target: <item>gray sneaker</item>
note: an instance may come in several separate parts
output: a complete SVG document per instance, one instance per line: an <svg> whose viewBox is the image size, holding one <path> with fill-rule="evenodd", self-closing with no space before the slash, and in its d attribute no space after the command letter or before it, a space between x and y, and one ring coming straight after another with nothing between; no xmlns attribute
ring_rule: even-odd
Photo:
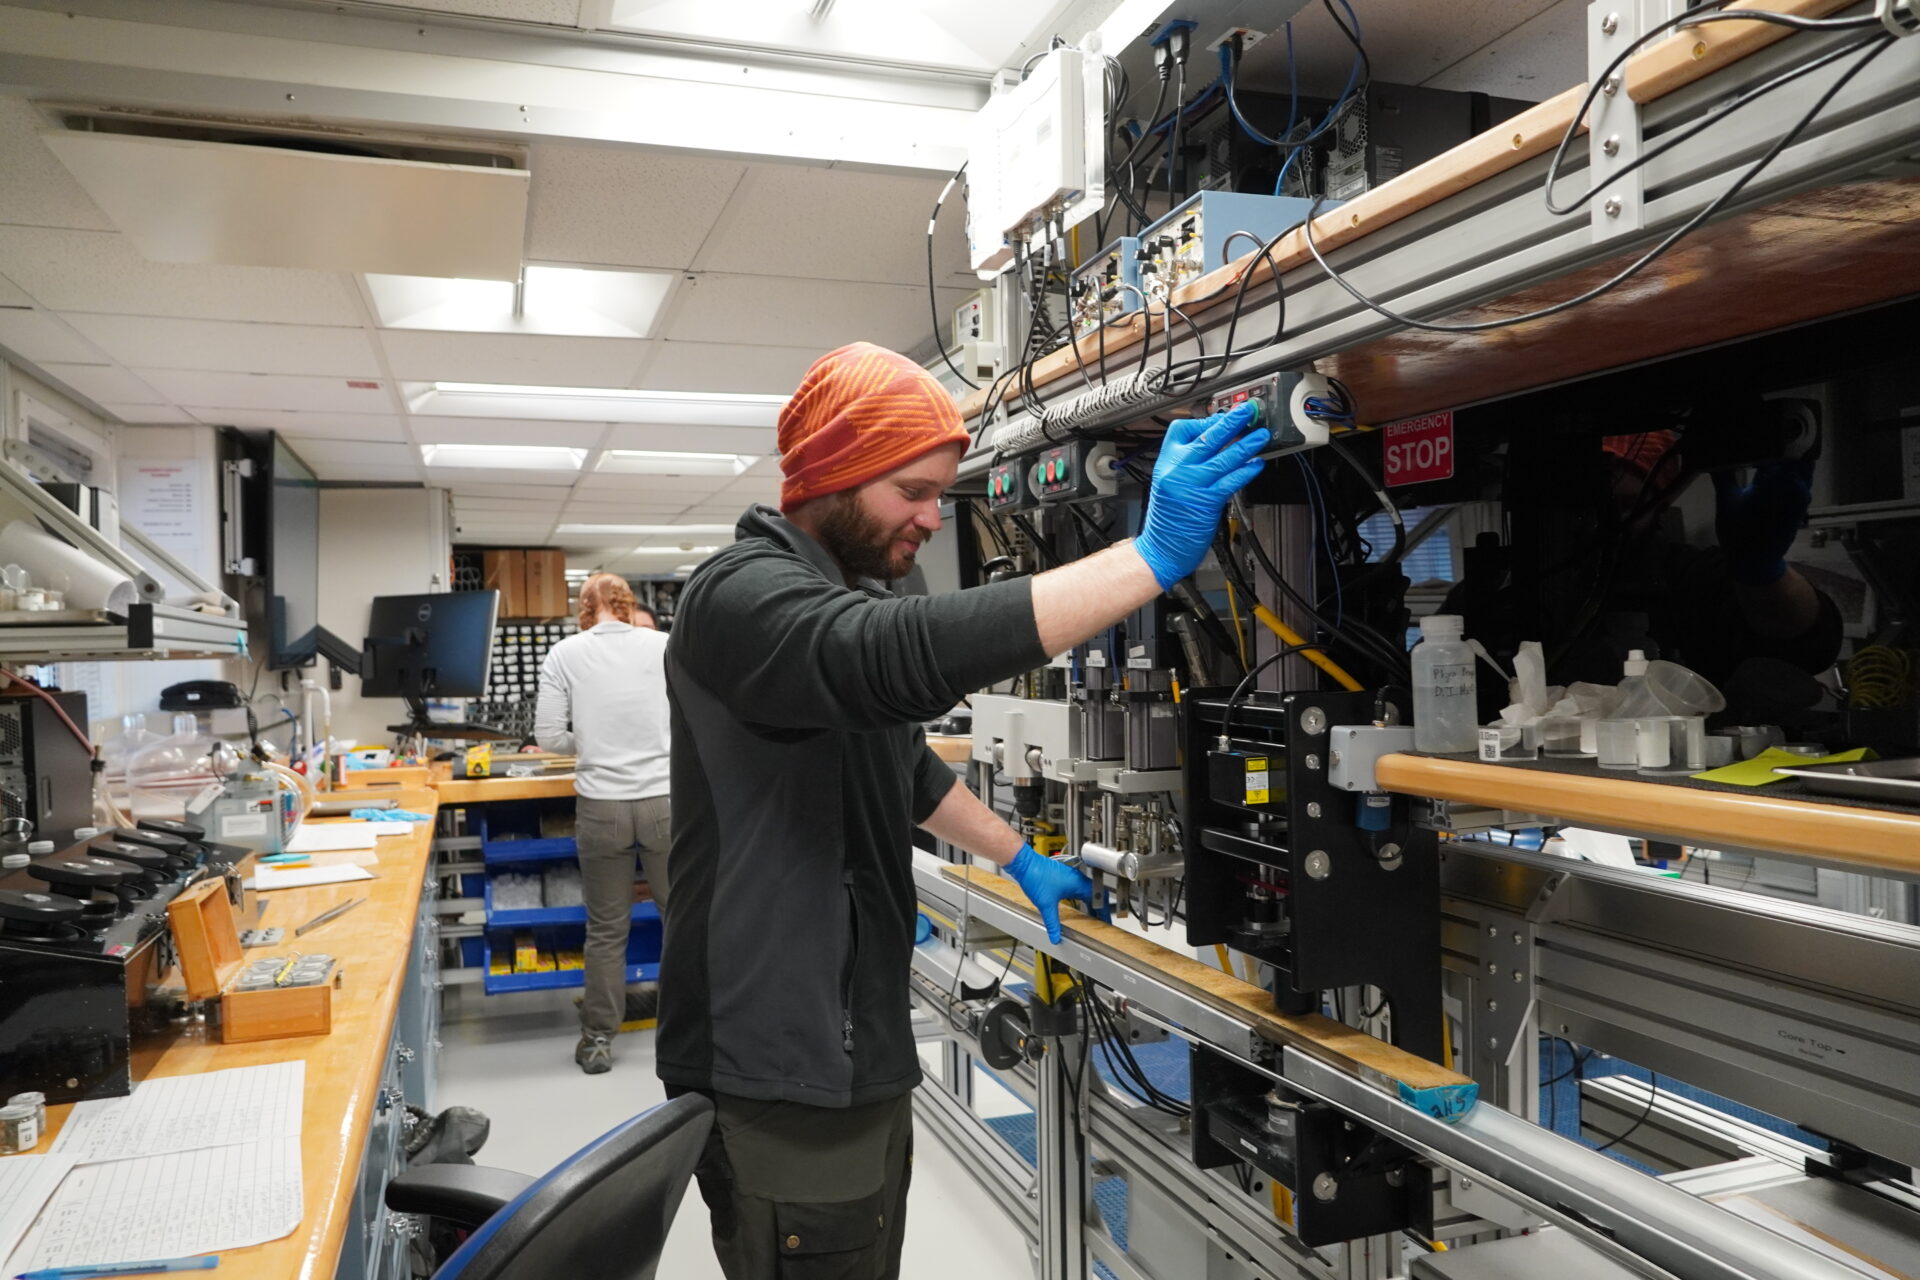
<svg viewBox="0 0 1920 1280"><path fill-rule="evenodd" d="M585 1074L598 1074L608 1072L612 1066L610 1039L605 1036L588 1034L582 1036L576 1048L575 1061Z"/></svg>

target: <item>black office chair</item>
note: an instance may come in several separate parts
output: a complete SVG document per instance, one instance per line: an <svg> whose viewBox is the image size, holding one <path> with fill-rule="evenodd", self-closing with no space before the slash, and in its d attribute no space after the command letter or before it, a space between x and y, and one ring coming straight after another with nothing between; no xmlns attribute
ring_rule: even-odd
<svg viewBox="0 0 1920 1280"><path fill-rule="evenodd" d="M385 1200L392 1211L434 1217L475 1231L435 1272L436 1280L653 1280L670 1226L713 1124L713 1106L706 1098L690 1093L655 1107L613 1129L540 1178L497 1169L464 1165L429 1165L404 1172L388 1185Z"/></svg>

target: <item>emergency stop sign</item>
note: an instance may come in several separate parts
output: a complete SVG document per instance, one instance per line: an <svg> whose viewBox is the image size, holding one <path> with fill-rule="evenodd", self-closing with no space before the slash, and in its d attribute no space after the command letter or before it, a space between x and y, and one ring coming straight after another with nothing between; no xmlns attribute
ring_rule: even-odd
<svg viewBox="0 0 1920 1280"><path fill-rule="evenodd" d="M1452 411L1448 411L1391 424L1383 428L1384 471L1387 486L1398 486L1450 478L1454 473L1454 423Z"/></svg>

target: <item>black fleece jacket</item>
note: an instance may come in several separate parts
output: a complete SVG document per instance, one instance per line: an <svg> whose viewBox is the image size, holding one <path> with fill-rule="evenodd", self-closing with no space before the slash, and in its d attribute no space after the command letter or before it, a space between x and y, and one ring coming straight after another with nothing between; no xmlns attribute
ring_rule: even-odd
<svg viewBox="0 0 1920 1280"><path fill-rule="evenodd" d="M681 594L666 654L672 732L673 888L660 973L659 1075L671 1086L844 1108L902 1094L916 1086L921 1072L909 1020L908 976L915 904L910 867L911 830L937 807L957 778L927 746L920 722L946 713L964 694L1044 662L1026 578L940 596L894 597L870 582L851 589L828 552L774 510L756 505L738 522L737 541L699 566Z"/></svg>

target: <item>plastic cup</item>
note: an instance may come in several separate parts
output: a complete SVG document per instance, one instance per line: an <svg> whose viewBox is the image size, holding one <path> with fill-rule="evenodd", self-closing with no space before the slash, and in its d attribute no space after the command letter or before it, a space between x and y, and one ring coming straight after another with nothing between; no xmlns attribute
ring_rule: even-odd
<svg viewBox="0 0 1920 1280"><path fill-rule="evenodd" d="M1649 663L1644 678L1644 688L1648 696L1665 714L1685 717L1711 714L1725 709L1725 698L1714 685L1689 669L1668 661L1656 660Z"/></svg>
<svg viewBox="0 0 1920 1280"><path fill-rule="evenodd" d="M1597 723L1596 734L1598 764L1602 769L1631 770L1638 766L1638 723L1633 720L1606 720Z"/></svg>

